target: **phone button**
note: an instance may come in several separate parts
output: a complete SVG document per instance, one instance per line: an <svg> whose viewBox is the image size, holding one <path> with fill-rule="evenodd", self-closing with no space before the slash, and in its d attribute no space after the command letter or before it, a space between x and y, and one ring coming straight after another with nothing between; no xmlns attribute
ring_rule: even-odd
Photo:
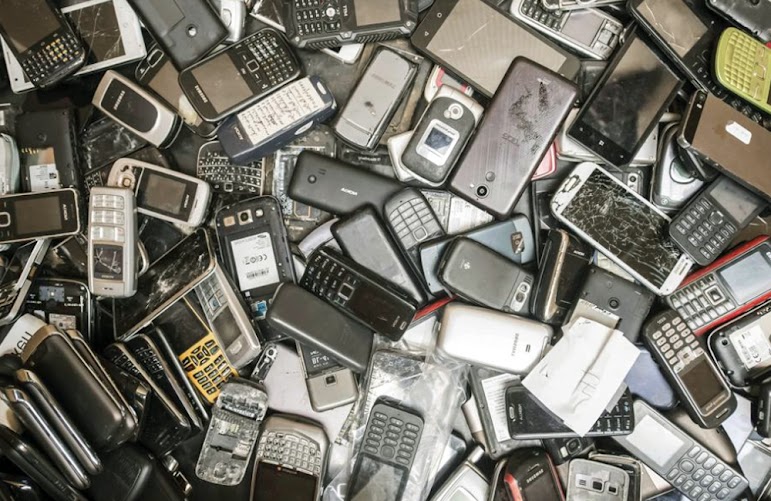
<svg viewBox="0 0 771 501"><path fill-rule="evenodd" d="M11 222L11 218L9 213L5 212L0 212L0 228L4 228L10 226Z"/></svg>

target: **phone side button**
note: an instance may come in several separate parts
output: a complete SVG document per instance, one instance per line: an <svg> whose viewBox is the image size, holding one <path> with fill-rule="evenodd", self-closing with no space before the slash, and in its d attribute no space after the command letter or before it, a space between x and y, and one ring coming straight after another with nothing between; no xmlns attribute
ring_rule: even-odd
<svg viewBox="0 0 771 501"><path fill-rule="evenodd" d="M0 228L4 228L10 226L11 222L11 218L9 213L5 212L0 212Z"/></svg>

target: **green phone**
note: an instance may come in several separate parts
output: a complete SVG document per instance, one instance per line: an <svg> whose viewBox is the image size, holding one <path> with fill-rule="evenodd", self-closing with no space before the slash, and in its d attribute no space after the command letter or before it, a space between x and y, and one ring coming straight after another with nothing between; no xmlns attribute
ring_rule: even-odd
<svg viewBox="0 0 771 501"><path fill-rule="evenodd" d="M715 71L718 82L727 89L763 111L771 114L771 50L762 43L739 29L729 27L721 34L718 44L715 61Z"/></svg>

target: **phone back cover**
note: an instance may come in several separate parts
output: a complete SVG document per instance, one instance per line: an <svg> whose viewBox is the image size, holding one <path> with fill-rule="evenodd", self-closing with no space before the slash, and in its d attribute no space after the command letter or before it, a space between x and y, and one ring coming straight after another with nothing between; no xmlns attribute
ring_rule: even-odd
<svg viewBox="0 0 771 501"><path fill-rule="evenodd" d="M21 169L22 189L27 192L69 187L80 188L78 149L76 145L76 134L74 117L70 109L58 109L24 113L17 120L17 141L22 160Z"/></svg>
<svg viewBox="0 0 771 501"><path fill-rule="evenodd" d="M502 218L508 215L529 183L533 174L548 150L577 97L578 89L574 83L530 60L520 57L515 59L495 95L475 135L472 139L451 179L450 186L451 190L472 203ZM477 188L481 186L486 186L489 192L483 196L478 195Z"/></svg>

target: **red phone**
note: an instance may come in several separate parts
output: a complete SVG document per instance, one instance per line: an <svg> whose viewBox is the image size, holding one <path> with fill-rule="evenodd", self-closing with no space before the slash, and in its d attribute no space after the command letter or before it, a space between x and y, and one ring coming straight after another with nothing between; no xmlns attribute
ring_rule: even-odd
<svg viewBox="0 0 771 501"><path fill-rule="evenodd" d="M505 491L511 497L511 501L564 501L564 495L553 463L547 452L540 448L526 448L515 450L507 461L503 481L506 487Z"/></svg>

